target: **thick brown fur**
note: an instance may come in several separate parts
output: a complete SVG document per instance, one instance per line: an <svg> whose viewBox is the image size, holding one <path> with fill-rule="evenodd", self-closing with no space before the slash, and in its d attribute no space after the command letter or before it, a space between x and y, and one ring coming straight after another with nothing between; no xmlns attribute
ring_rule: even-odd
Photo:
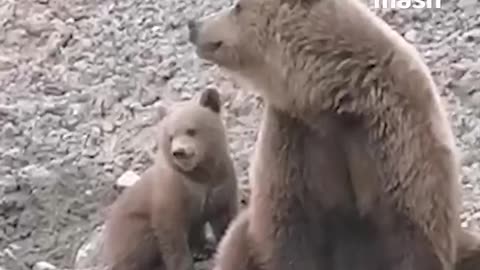
<svg viewBox="0 0 480 270"><path fill-rule="evenodd" d="M214 270L228 270L232 269L241 270L258 270L262 269L255 260L255 255L254 248L251 246L252 242L249 233L249 215L248 207L240 212L236 218L232 222L225 235L219 245L215 258ZM459 231L458 242L457 259L454 270L476 270L480 269L480 235L468 229Z"/></svg>
<svg viewBox="0 0 480 270"><path fill-rule="evenodd" d="M164 118L161 123L161 133L157 159L152 167L147 170L133 186L125 190L114 204L106 223L105 254L106 263L113 270L146 270L150 269L181 270L193 270L193 253L206 248L207 243L204 226L208 222L212 228L216 240L220 241L230 222L238 212L237 183L232 160L229 154L225 131L220 114L220 102L217 90L205 90L197 101L192 100L175 106Z"/></svg>
<svg viewBox="0 0 480 270"><path fill-rule="evenodd" d="M253 252L254 248L251 246L253 242L248 240L249 212L247 208L240 211L236 218L232 221L227 231L218 246L217 252L215 255L215 262L213 270L231 269L244 270L258 270L260 269L255 262Z"/></svg>
<svg viewBox="0 0 480 270"><path fill-rule="evenodd" d="M428 68L414 48L358 0L239 0L235 6L197 22L189 21L190 37L200 57L213 62L247 82L266 99L265 113L257 145L252 181L251 216L248 229L257 264L264 270L300 269L361 270L451 270L457 259L460 199L459 165L457 151L449 121Z"/></svg>

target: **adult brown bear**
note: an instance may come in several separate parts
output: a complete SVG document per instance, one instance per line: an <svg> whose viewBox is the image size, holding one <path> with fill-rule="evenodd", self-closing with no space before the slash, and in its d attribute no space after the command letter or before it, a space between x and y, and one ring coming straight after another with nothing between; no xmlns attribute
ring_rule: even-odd
<svg viewBox="0 0 480 270"><path fill-rule="evenodd" d="M252 195L249 217L235 224L247 227L244 240L235 236L244 230L233 229L228 239L240 239L248 242L251 269L408 270L452 270L457 258L457 242L460 229L459 214L459 165L452 130L428 68L414 48L358 0L239 0L234 7L198 21L189 21L190 38L200 57L213 62L248 82L265 98L266 106L257 146L252 179ZM230 249L234 242L226 240L222 249Z"/></svg>

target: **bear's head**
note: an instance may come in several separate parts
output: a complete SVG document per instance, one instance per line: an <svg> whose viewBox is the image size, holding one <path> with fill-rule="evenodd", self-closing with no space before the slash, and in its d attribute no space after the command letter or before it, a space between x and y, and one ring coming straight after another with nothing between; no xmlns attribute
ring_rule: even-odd
<svg viewBox="0 0 480 270"><path fill-rule="evenodd" d="M358 0L237 0L236 4L219 12L197 20L190 20L188 24L189 40L194 46L199 57L215 64L251 85L251 89L260 93L272 105L304 116L304 111L335 107L339 100L346 100L345 95L346 89L370 82L384 68L377 63L384 58L389 61L393 44L383 37L386 27L375 25L380 23L368 14L368 8Z"/></svg>
<svg viewBox="0 0 480 270"><path fill-rule="evenodd" d="M208 89L201 93L198 100L193 99L188 101L180 102L168 109L161 123L161 133L160 150L163 156L178 170L186 173L194 171L198 169L208 169L214 167L219 159L224 158L226 143L225 129L220 115L221 107L221 103L219 94L216 90Z"/></svg>
<svg viewBox="0 0 480 270"><path fill-rule="evenodd" d="M272 46L271 33L276 15L277 11L275 6L276 2L280 3L280 0L239 0L235 5L210 16L197 20L192 20L188 21L189 41L195 45L197 53L200 57L213 62L221 66L233 71L251 70L255 68L259 68L264 65L267 50Z"/></svg>
<svg viewBox="0 0 480 270"><path fill-rule="evenodd" d="M201 58L214 63L246 82L252 85L255 90L266 96L270 103L275 103L275 98L289 99L286 84L289 80L291 73L289 69L296 65L297 53L301 46L308 45L301 42L311 42L302 35L310 35L305 28L307 24L305 20L314 4L322 1L316 0L238 0L234 5L215 14L196 20L190 20L188 24L189 40L194 45L197 55ZM274 88L275 93L269 92Z"/></svg>

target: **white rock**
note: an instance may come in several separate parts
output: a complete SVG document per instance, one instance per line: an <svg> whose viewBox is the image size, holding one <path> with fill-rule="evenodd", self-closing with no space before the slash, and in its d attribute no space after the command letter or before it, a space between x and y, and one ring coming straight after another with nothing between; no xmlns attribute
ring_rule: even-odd
<svg viewBox="0 0 480 270"><path fill-rule="evenodd" d="M415 42L417 37L417 31L413 29L411 29L407 31L404 36L405 36L405 39L411 42Z"/></svg>
<svg viewBox="0 0 480 270"><path fill-rule="evenodd" d="M0 27L2 27L10 20L14 17L15 11L15 3L12 1L2 1L2 4L0 4Z"/></svg>
<svg viewBox="0 0 480 270"><path fill-rule="evenodd" d="M471 217L472 220L479 220L480 218L480 212L475 212L477 213L474 213Z"/></svg>
<svg viewBox="0 0 480 270"><path fill-rule="evenodd" d="M0 55L0 71L3 71L11 69L15 67L17 65L13 62L15 61L11 59L6 56L4 56Z"/></svg>
<svg viewBox="0 0 480 270"><path fill-rule="evenodd" d="M44 261L42 261L35 263L35 265L33 266L33 270L53 270L58 269L55 266L49 263Z"/></svg>
<svg viewBox="0 0 480 270"><path fill-rule="evenodd" d="M102 128L105 132L110 133L114 131L115 129L115 124L110 121L105 121L102 126Z"/></svg>
<svg viewBox="0 0 480 270"><path fill-rule="evenodd" d="M22 21L22 26L24 26L28 32L35 35L39 35L43 32L45 31L52 30L51 15L46 12L42 13L36 13L24 19L23 23Z"/></svg>
<svg viewBox="0 0 480 270"><path fill-rule="evenodd" d="M75 269L95 269L98 267L99 270L102 265L101 258L101 251L103 247L103 239L104 225L97 227L91 234L88 238L82 245L77 252L75 260Z"/></svg>
<svg viewBox="0 0 480 270"><path fill-rule="evenodd" d="M26 176L24 177L33 178L40 178L45 179L50 177L51 176L51 172L47 169L45 167L34 164L30 164L20 170L20 174Z"/></svg>
<svg viewBox="0 0 480 270"><path fill-rule="evenodd" d="M180 95L181 100L188 100L192 98L193 97L192 93L184 91L182 92L181 93L181 97Z"/></svg>
<svg viewBox="0 0 480 270"><path fill-rule="evenodd" d="M119 187L129 187L131 186L140 179L140 176L134 172L129 170L124 173L117 179L116 184Z"/></svg>

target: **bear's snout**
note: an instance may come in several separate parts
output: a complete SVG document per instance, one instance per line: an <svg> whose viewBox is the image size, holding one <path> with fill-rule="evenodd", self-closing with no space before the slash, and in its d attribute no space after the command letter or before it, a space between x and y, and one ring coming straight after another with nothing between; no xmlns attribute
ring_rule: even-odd
<svg viewBox="0 0 480 270"><path fill-rule="evenodd" d="M189 20L187 24L189 33L189 41L198 48L201 52L206 53L213 53L223 45L223 41L219 40L208 40L212 37L200 37L202 31L205 26L203 22L193 20Z"/></svg>

